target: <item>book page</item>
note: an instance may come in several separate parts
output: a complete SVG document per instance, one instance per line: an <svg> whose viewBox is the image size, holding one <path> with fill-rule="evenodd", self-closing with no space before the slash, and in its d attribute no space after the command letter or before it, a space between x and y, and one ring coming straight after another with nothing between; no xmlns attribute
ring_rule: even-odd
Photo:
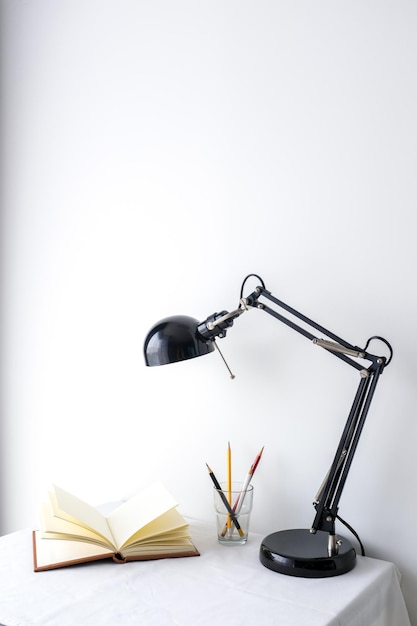
<svg viewBox="0 0 417 626"><path fill-rule="evenodd" d="M151 558L155 558L159 555L166 556L172 555L173 556L180 555L184 556L189 555L199 555L198 551L193 544L190 539L184 539L180 541L164 542L158 542L154 544L148 544L137 546L128 546L123 552L123 556L130 560L134 560L136 557Z"/></svg>
<svg viewBox="0 0 417 626"><path fill-rule="evenodd" d="M54 515L60 518L77 523L95 531L107 539L112 545L115 543L112 534L105 517L96 509L82 500L59 487L53 485L55 497L51 501L54 511Z"/></svg>
<svg viewBox="0 0 417 626"><path fill-rule="evenodd" d="M109 540L98 533L76 523L68 520L56 517L53 512L51 504L46 502L41 505L40 520L40 525L42 538L50 538L86 541L111 548L114 551L118 550L115 545L110 544Z"/></svg>
<svg viewBox="0 0 417 626"><path fill-rule="evenodd" d="M55 540L43 540L38 530L35 534L35 569L37 570L54 568L79 562L94 560L98 558L104 558L112 555L113 551L99 546L79 541Z"/></svg>
<svg viewBox="0 0 417 626"><path fill-rule="evenodd" d="M128 546L135 544L159 542L160 539L170 541L174 538L179 539L189 537L189 525L175 508L168 511L144 526L128 538L128 540L119 548L123 550Z"/></svg>
<svg viewBox="0 0 417 626"><path fill-rule="evenodd" d="M158 518L164 513L177 506L177 503L173 497L160 482L158 482L145 489L112 512L106 518L116 544L119 548L134 534L146 525L151 525L154 520Z"/></svg>

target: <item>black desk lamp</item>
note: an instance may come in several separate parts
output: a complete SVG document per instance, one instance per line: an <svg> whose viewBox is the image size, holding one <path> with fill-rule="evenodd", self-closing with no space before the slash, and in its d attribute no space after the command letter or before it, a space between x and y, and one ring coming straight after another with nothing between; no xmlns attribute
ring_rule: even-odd
<svg viewBox="0 0 417 626"><path fill-rule="evenodd" d="M332 464L313 502L316 512L311 528L279 531L271 534L264 539L260 548L260 559L263 565L274 571L289 575L316 578L333 576L346 573L354 567L356 560L356 551L347 539L336 535L335 522L338 518L357 536L351 527L338 516L338 505L380 374L392 358L392 348L386 340L376 336L369 339L364 348L353 346L273 296L266 288L261 278L255 274L251 274L243 281L238 309L228 312L215 313L202 322L188 316L176 316L163 319L152 327L145 340L144 349L146 365L150 366L161 365L191 358L212 352L217 345L214 339L224 337L236 318L251 308L257 308L271 315L359 371L360 381ZM327 338L318 338L306 329L260 301L261 296ZM379 340L387 347L390 357L376 356L367 352L368 347L372 340ZM244 285L249 277L255 277L262 283L249 296L243 297ZM368 361L367 367L359 361Z"/></svg>

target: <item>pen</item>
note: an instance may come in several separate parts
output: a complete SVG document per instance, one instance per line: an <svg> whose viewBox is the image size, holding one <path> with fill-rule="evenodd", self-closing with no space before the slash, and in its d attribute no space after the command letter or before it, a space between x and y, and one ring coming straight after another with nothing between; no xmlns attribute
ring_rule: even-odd
<svg viewBox="0 0 417 626"><path fill-rule="evenodd" d="M239 524L237 520L234 512L225 495L212 470L206 462L206 464L208 469L209 475L225 506L239 534L242 538L245 535Z"/></svg>

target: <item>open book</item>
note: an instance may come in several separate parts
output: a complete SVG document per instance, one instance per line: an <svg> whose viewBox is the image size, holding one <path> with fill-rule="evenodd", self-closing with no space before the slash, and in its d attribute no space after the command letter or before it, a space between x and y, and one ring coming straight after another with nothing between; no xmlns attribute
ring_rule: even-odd
<svg viewBox="0 0 417 626"><path fill-rule="evenodd" d="M95 508L59 487L54 486L47 502L43 504L41 511L40 530L33 531L33 546L34 572L42 571L95 560L110 558L117 562L191 556L198 556L199 552L192 543L188 530L188 523L176 509L177 503L162 484L158 482L144 490L118 507L108 515L104 515Z"/></svg>

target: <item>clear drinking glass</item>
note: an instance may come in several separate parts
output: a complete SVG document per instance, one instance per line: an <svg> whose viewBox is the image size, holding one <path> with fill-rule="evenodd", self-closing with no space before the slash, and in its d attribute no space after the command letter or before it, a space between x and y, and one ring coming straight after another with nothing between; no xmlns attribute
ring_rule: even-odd
<svg viewBox="0 0 417 626"><path fill-rule="evenodd" d="M227 483L220 483L221 489L214 489L214 503L216 516L217 532L218 542L224 545L241 545L246 543L248 536L250 520L250 516L253 504L253 486L249 485L245 491L242 491L243 483L237 483L232 483L230 492Z"/></svg>

